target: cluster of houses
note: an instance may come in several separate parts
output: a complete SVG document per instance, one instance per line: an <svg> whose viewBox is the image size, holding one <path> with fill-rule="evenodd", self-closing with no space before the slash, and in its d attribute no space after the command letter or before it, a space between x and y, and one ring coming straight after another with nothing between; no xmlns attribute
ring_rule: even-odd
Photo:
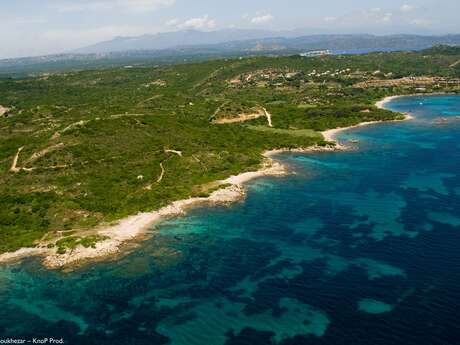
<svg viewBox="0 0 460 345"><path fill-rule="evenodd" d="M294 81L307 82L322 80L329 80L334 78L349 79L353 78L356 79L361 79L366 77L370 77L370 73L357 71L353 72L349 67L344 69L339 69L322 71L314 69L309 72L304 72L288 70L281 70L267 69L251 72L236 76L236 77L228 81L228 84L232 87L243 87L247 85L268 86L266 85L278 86L278 87L291 85Z"/></svg>
<svg viewBox="0 0 460 345"><path fill-rule="evenodd" d="M422 91L428 87L460 87L460 79L455 79L440 77L434 77L422 76L420 77L407 77L395 79L372 79L357 83L358 84L353 85L358 88L381 87L409 86L414 87L420 91Z"/></svg>
<svg viewBox="0 0 460 345"><path fill-rule="evenodd" d="M304 72L288 70L283 70L267 69L246 73L238 76L228 81L230 87L241 88L247 86L254 86L263 87L267 86L284 87L288 87L300 83L333 81L334 79L358 81L353 86L356 88L366 88L389 87L405 86L414 88L418 91L422 92L430 88L449 88L460 89L460 79L424 76L398 78L394 78L393 73L384 73L379 70L371 72L357 70L353 71L348 68L322 71L314 69L308 72Z"/></svg>

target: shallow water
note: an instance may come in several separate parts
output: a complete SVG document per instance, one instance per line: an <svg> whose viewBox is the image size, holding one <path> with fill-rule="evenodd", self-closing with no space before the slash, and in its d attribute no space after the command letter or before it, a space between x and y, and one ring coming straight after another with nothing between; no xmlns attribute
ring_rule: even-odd
<svg viewBox="0 0 460 345"><path fill-rule="evenodd" d="M0 337L62 337L70 344L171 344L175 345L294 344L457 344L460 338L460 196L459 163L460 96L402 97L387 106L392 109L415 114L416 120L357 128L339 135L340 141L359 140L358 149L353 152L280 155L280 159L290 165L295 174L284 178L263 178L250 183L247 200L229 207L197 208L187 216L162 223L157 229L158 233L126 257L112 262L95 264L71 273L44 270L36 258L0 269ZM448 124L437 124L435 120L440 117L449 118Z"/></svg>

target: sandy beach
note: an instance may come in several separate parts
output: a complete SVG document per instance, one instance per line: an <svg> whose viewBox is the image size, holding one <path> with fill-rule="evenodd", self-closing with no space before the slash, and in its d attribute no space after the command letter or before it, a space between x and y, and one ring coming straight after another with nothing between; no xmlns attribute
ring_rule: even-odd
<svg viewBox="0 0 460 345"><path fill-rule="evenodd" d="M385 109L385 104L386 104L396 99L404 97L408 97L421 96L421 97L426 96L448 95L454 95L457 93L451 92L452 93L446 92L434 92L430 93L416 93L404 95L390 96L386 97L380 101L376 102L375 106L381 109Z"/></svg>
<svg viewBox="0 0 460 345"><path fill-rule="evenodd" d="M390 102L398 98L405 97L403 96L388 96L390 97L385 97L385 98L375 103L375 106L380 109L385 109L385 105Z"/></svg>
<svg viewBox="0 0 460 345"><path fill-rule="evenodd" d="M331 142L336 142L336 135L341 132L351 129L365 126L383 123L396 122L410 120L414 118L411 114L404 114L405 118L401 120L377 121L373 121L363 122L356 125L345 127L332 129L321 132L325 140ZM393 100L402 97L406 96L389 96L380 101L376 102L375 106L380 109L385 109L385 105Z"/></svg>
<svg viewBox="0 0 460 345"><path fill-rule="evenodd" d="M213 192L208 198L192 198L176 201L156 211L140 213L121 220L113 225L100 226L94 230L94 234L110 237L106 240L98 242L94 248L87 248L80 246L73 250L61 255L53 248L46 248L45 243L36 248L24 248L12 253L5 253L0 256L0 262L9 262L32 256L44 256L43 264L47 267L53 269L62 268L81 263L94 259L99 259L120 253L126 243L141 237L153 226L161 220L185 214L189 208L200 205L230 204L244 198L245 192L243 184L258 177L269 176L283 176L287 174L287 168L280 163L270 158L267 151L262 168L257 171L243 173L217 182L218 185L229 186Z"/></svg>
<svg viewBox="0 0 460 345"><path fill-rule="evenodd" d="M142 213L126 218L111 226L103 226L98 229L97 233L98 235L111 237L107 240L96 243L96 248L85 248L80 246L72 252L60 255L53 251L47 252L44 261L45 266L49 268L60 268L92 259L100 258L119 253L126 242L131 241L144 235L146 231L161 220L177 216L184 215L189 208L196 206L210 204L208 205L229 204L241 200L245 195L243 184L255 178L266 176L282 176L286 174L287 170L285 166L277 162L270 159L266 159L263 168L257 171L243 173L218 182L221 185L231 185L229 187L223 188L216 191L206 198L192 198L176 201L169 205L157 211ZM0 255L0 262L3 260Z"/></svg>
<svg viewBox="0 0 460 345"><path fill-rule="evenodd" d="M409 120L407 119L413 118L408 116L408 117L403 120L382 121L375 121L363 122L359 124L351 126L341 128L331 129L332 130L323 131L322 134L325 140L329 142L336 142L336 135L341 132L351 129L375 124L391 122ZM341 145L339 144L337 143L337 145Z"/></svg>
<svg viewBox="0 0 460 345"><path fill-rule="evenodd" d="M165 219L186 214L187 210L193 207L201 205L208 205L229 204L245 198L245 191L244 184L256 178L267 176L285 176L288 172L287 167L273 159L274 155L287 152L305 153L338 151L347 149L334 141L337 133L353 128L382 122L380 121L366 122L353 126L329 130L322 133L326 141L333 142L337 145L323 146L316 146L293 149L277 149L264 152L264 161L261 170L243 173L215 183L226 187L213 192L209 197L197 198L192 198L176 201L156 211L140 213L121 220L114 224L100 226L94 230L94 234L108 237L108 239L97 243L95 248L85 248L81 246L62 255L58 254L55 248L47 248L45 242L36 248L24 248L12 253L5 253L0 256L0 263L19 260L24 257L37 256L44 256L43 262L46 267L56 269L77 265L95 259L103 259L121 253L124 245L142 237L158 222ZM381 107L396 97L387 97L375 105Z"/></svg>

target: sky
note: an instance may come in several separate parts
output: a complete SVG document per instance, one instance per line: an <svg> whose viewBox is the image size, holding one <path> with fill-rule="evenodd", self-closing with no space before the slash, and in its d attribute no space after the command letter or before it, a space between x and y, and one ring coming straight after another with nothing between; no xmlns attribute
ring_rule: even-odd
<svg viewBox="0 0 460 345"><path fill-rule="evenodd" d="M0 0L0 58L42 55L65 52L119 36L134 36L187 29L214 30L233 28L276 30L304 29L308 33L356 33L389 34L405 33L432 34L460 33L460 0L322 0L318 1L302 0Z"/></svg>

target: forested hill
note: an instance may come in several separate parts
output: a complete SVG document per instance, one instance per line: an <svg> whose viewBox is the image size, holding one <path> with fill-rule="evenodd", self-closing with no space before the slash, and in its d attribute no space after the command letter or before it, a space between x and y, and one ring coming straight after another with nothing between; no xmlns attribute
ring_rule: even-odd
<svg viewBox="0 0 460 345"><path fill-rule="evenodd" d="M418 92L459 91L460 55L458 48L438 48L418 53L379 53L351 56L326 56L314 58L290 57L259 57L211 61L203 63L158 67L129 67L73 72L29 78L0 80L0 253L26 246L34 246L40 238L49 246L57 245L64 252L63 244L75 244L85 229L91 229L102 222L116 220L141 211L151 211L178 199L207 194L219 186L213 182L244 171L257 169L262 161L262 152L269 149L303 147L315 144L325 145L319 131L366 121L392 119L399 115L375 108L374 103L385 96ZM271 113L271 124L267 119L266 112ZM96 238L85 239L87 245Z"/></svg>
<svg viewBox="0 0 460 345"><path fill-rule="evenodd" d="M422 53L424 55L451 55L455 56L460 54L460 46L441 45L437 45L430 48L423 50Z"/></svg>

